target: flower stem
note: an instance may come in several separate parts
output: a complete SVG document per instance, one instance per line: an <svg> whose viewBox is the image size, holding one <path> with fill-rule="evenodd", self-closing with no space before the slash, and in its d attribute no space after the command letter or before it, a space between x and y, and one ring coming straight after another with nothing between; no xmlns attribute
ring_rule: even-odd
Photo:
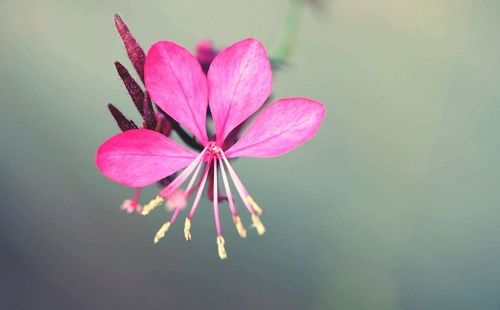
<svg viewBox="0 0 500 310"><path fill-rule="evenodd" d="M282 37L276 48L271 52L271 63L278 66L284 63L289 58L293 51L296 45L300 24L301 15L304 2L304 0L290 0L290 4L284 23L282 33Z"/></svg>

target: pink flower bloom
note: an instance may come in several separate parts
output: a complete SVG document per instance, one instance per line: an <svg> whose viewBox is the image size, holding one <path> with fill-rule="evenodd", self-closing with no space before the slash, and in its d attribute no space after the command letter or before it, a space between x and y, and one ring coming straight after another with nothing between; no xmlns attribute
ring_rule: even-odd
<svg viewBox="0 0 500 310"><path fill-rule="evenodd" d="M207 75L203 73L200 63L188 50L172 42L160 41L153 45L148 52L145 65L145 85L152 99L162 110L193 133L204 147L200 154L189 150L158 132L146 129L134 129L115 135L101 145L97 151L96 163L101 172L110 179L129 187L144 187L183 169L173 181L162 189L156 198L143 207L142 214L146 214L166 199L171 199L184 183L189 181L184 193L190 193L201 172L200 183L192 207L185 221L184 233L187 240L191 239L190 228L211 168L213 166L213 207L219 257L223 259L227 258L219 217L219 189L218 176L219 172L237 230L241 237L246 237L246 232L236 210L230 183L232 183L251 216L253 224L259 234L264 234L265 230L259 217L263 211L250 195L228 160L237 157L273 157L281 155L297 147L315 135L325 115L323 104L310 99L297 97L277 100L263 109L240 139L229 147L224 147L225 140L234 129L258 110L270 95L272 80L271 66L266 51L260 42L254 39L246 39L224 49L213 59ZM155 244L162 238L177 218L180 208L176 208L169 220L160 229L154 238ZM208 106L214 121L216 133L214 138L207 136L206 119Z"/></svg>

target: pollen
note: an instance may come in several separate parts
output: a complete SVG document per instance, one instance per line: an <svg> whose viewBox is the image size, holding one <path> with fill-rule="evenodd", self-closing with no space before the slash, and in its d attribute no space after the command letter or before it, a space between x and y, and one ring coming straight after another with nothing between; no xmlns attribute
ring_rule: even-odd
<svg viewBox="0 0 500 310"><path fill-rule="evenodd" d="M256 229L259 235L261 235L261 236L265 234L266 230L260 219L256 214L252 215L252 219L253 225Z"/></svg>
<svg viewBox="0 0 500 310"><path fill-rule="evenodd" d="M255 201L251 196L247 196L246 198L247 202L251 205L253 209L259 216L263 214L263 210Z"/></svg>
<svg viewBox="0 0 500 310"><path fill-rule="evenodd" d="M225 242L223 237L219 235L217 238L218 254L221 260L223 260L227 259L227 255L224 244L225 244Z"/></svg>
<svg viewBox="0 0 500 310"><path fill-rule="evenodd" d="M167 223L163 224L161 228L159 229L154 238L154 243L157 244L165 235L168 231L170 227L171 223L169 222L165 222Z"/></svg>
<svg viewBox="0 0 500 310"><path fill-rule="evenodd" d="M184 234L186 241L190 241L191 239L191 235L190 231L191 227L191 222L189 218L186 218L184 228Z"/></svg>
<svg viewBox="0 0 500 310"><path fill-rule="evenodd" d="M245 238L247 237L247 233L243 225L239 216L235 216L234 218L234 222L236 226L237 231L241 238Z"/></svg>
<svg viewBox="0 0 500 310"><path fill-rule="evenodd" d="M144 216L148 214L155 208L163 202L165 200L160 196L156 196L156 197L144 206L141 213Z"/></svg>

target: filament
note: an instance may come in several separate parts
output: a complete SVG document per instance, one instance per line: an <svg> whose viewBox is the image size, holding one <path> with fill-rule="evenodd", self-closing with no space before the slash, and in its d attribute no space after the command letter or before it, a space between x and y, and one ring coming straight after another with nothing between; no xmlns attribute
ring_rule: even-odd
<svg viewBox="0 0 500 310"><path fill-rule="evenodd" d="M213 205L215 222L217 234L219 237L221 234L221 230L219 212L218 196L217 171L217 160L215 157L213 163L214 167L213 172L214 177L213 186L213 194L214 192L213 199Z"/></svg>
<svg viewBox="0 0 500 310"><path fill-rule="evenodd" d="M189 217L190 221L192 219L195 213L197 207L201 198L202 193L207 179L211 162L211 158L207 163L203 174L201 183L197 193L190 212Z"/></svg>
<svg viewBox="0 0 500 310"><path fill-rule="evenodd" d="M202 160L207 148L205 148L193 161L189 166L184 169L182 173L177 176L173 181L162 190L160 191L159 195L167 198L181 186L197 166Z"/></svg>

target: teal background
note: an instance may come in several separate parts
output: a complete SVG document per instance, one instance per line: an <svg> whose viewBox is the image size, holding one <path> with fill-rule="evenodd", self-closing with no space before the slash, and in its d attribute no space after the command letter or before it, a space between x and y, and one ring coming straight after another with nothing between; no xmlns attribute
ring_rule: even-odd
<svg viewBox="0 0 500 310"><path fill-rule="evenodd" d="M234 166L254 197L267 210L263 220L269 232L260 239L253 230L246 240L240 240L225 208L222 223L229 259L221 263L216 253L215 232L210 205L204 198L193 223L193 242L183 241L182 222L176 224L158 246L151 239L168 214L160 209L145 218L125 214L117 207L132 191L105 179L94 166L95 148L118 130L104 106L111 101L129 116L139 120L115 71L113 61L118 60L130 67L113 23L113 13L120 13L145 49L157 40L173 40L191 49L199 39L211 38L219 48L249 36L258 38L271 50L277 46L288 5L287 1L22 1L3 0L0 4L0 206L0 302L5 309L443 309L500 309L500 86L500 25L498 0L336 0L317 8L305 6L297 46L288 66L273 76L275 97L302 96L318 99L327 106L327 115L318 136L304 146L278 159L239 159ZM143 194L143 203L156 195L153 187Z"/></svg>

